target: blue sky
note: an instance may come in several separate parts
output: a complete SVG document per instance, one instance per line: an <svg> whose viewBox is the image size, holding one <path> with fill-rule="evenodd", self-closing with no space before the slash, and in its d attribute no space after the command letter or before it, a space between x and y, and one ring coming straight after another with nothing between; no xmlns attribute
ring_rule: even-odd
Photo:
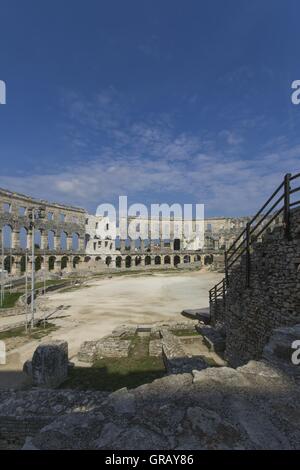
<svg viewBox="0 0 300 470"><path fill-rule="evenodd" d="M79 205L93 212L101 202L115 202L119 195L129 195L129 202L160 203L205 203L206 216L252 214L281 180L284 173L300 171L300 107L291 103L291 82L300 78L299 39L300 0L184 0L70 1L1 0L0 8L0 79L5 80L7 88L7 105L0 105L0 186L39 197Z"/></svg>

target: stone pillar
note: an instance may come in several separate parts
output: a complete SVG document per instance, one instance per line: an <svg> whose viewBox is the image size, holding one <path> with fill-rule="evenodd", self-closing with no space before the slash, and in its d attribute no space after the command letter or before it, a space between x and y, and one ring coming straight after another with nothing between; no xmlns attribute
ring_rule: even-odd
<svg viewBox="0 0 300 470"><path fill-rule="evenodd" d="M12 249L19 249L20 247L20 231L18 230L13 230L12 233Z"/></svg>
<svg viewBox="0 0 300 470"><path fill-rule="evenodd" d="M61 247L60 245L61 239L60 241L60 236L57 236L55 233L54 238L54 250L56 251L60 251Z"/></svg>
<svg viewBox="0 0 300 470"><path fill-rule="evenodd" d="M141 239L141 243L140 246L141 252L144 252L145 250L145 244L144 239Z"/></svg>
<svg viewBox="0 0 300 470"><path fill-rule="evenodd" d="M61 259L56 259L54 265L54 272L60 272L61 270Z"/></svg>
<svg viewBox="0 0 300 470"><path fill-rule="evenodd" d="M134 253L135 251L135 240L132 240L131 238L130 243L130 251Z"/></svg>
<svg viewBox="0 0 300 470"><path fill-rule="evenodd" d="M126 243L124 239L121 239L120 242L120 250L122 254L123 252L124 254L125 250Z"/></svg>
<svg viewBox="0 0 300 470"><path fill-rule="evenodd" d="M11 274L14 276L20 276L22 274L21 271L21 257L15 257L14 255L14 262L12 264L12 269Z"/></svg>
<svg viewBox="0 0 300 470"><path fill-rule="evenodd" d="M31 251L32 245L32 231L28 230L27 237L27 249Z"/></svg>
<svg viewBox="0 0 300 470"><path fill-rule="evenodd" d="M68 251L72 251L72 247L73 241L72 237L67 237L67 249Z"/></svg>
<svg viewBox="0 0 300 470"><path fill-rule="evenodd" d="M48 233L46 231L42 231L41 234L41 250L47 250L48 248Z"/></svg>
<svg viewBox="0 0 300 470"><path fill-rule="evenodd" d="M79 237L78 242L78 248L80 252L84 252L85 250L85 242L83 237Z"/></svg>
<svg viewBox="0 0 300 470"><path fill-rule="evenodd" d="M160 238L160 250L163 251L164 249L164 239L162 238Z"/></svg>

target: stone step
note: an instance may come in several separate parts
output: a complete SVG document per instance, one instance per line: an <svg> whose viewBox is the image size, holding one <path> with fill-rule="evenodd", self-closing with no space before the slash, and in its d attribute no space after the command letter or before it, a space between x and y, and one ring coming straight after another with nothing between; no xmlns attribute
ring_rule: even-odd
<svg viewBox="0 0 300 470"><path fill-rule="evenodd" d="M204 341L211 351L217 352L223 352L225 349L226 344L224 335L218 330L217 329L207 325L208 326L197 326L196 328L200 333L203 337Z"/></svg>
<svg viewBox="0 0 300 470"><path fill-rule="evenodd" d="M185 316L185 317L203 322L205 324L209 324L210 322L210 316L209 309L206 309L200 308L198 309L186 309L181 312L181 315Z"/></svg>

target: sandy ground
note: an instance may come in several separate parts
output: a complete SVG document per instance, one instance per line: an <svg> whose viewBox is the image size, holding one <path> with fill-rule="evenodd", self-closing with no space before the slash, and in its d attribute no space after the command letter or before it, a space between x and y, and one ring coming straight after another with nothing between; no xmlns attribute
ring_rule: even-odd
<svg viewBox="0 0 300 470"><path fill-rule="evenodd" d="M23 364L26 360L31 358L34 350L40 342L45 342L50 339L62 339L68 341L70 359L76 355L82 342L88 340L98 339L110 333L116 326L124 324L141 324L162 321L182 319L180 314L183 309L208 307L208 290L222 278L221 274L209 272L193 272L189 273L171 274L158 273L146 275L123 276L90 281L87 287L70 292L53 293L39 299L40 316L45 309L49 313L63 305L63 309L51 321L61 328L39 341L32 341L9 353L6 366L0 366L0 387L13 386L23 383L25 376L21 373ZM0 319L0 325L21 320L20 316Z"/></svg>

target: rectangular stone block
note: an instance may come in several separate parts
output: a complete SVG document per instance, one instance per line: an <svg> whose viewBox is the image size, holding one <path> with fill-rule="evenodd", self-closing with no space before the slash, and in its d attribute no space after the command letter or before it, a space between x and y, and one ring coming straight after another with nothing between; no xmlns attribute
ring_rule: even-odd
<svg viewBox="0 0 300 470"><path fill-rule="evenodd" d="M65 341L53 341L46 344L42 344L38 346L33 355L31 368L32 372L32 381L34 386L48 388L56 387L58 386L67 379L68 371L68 343Z"/></svg>
<svg viewBox="0 0 300 470"><path fill-rule="evenodd" d="M6 346L4 341L0 341L0 365L5 365L6 363Z"/></svg>

